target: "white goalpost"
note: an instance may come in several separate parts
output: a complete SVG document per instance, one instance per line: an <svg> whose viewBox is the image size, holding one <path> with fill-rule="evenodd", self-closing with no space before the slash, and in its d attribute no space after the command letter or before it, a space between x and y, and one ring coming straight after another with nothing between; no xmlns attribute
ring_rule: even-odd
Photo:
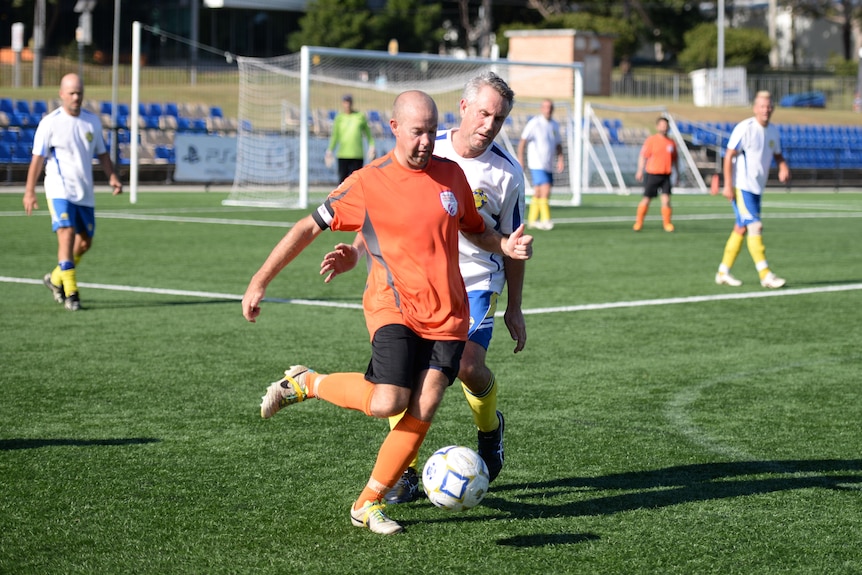
<svg viewBox="0 0 862 575"><path fill-rule="evenodd" d="M655 130L655 121L660 116L667 118L669 126L668 136L676 141L682 167L673 177L673 193L708 193L707 187L694 158L685 143L673 117L664 106L622 107L586 101L584 108L584 121L581 189L586 193L604 193L629 194L633 188L642 188L642 182L638 182L635 177L640 150L644 142Z"/></svg>
<svg viewBox="0 0 862 575"><path fill-rule="evenodd" d="M325 166L324 158L331 131L332 121L344 94L351 93L355 109L366 114L375 139L375 150L378 155L388 152L394 144L388 123L392 102L397 94L409 89L423 90L432 96L438 104L440 128L457 126L460 97L466 80L489 69L503 77L515 91L515 106L499 137L499 141L515 156L520 133L529 117L537 113L539 102L551 91L558 93L556 117L564 131L567 172L555 183L554 196L572 205L580 205L583 90L582 63L557 64L474 58L461 59L425 54L390 54L385 52L314 47L303 47L300 53L271 58L237 58L240 73L236 172L233 187L225 205L307 208L311 200L320 200L338 184L336 168Z"/></svg>

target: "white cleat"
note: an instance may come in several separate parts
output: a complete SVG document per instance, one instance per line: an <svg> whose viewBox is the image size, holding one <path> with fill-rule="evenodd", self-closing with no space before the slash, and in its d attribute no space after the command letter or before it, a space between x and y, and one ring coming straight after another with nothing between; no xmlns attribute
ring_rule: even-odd
<svg viewBox="0 0 862 575"><path fill-rule="evenodd" d="M386 516L383 512L384 505L382 503L368 502L361 508L355 511L351 505L350 515L352 524L357 527L366 527L373 532L386 535L399 533L403 532L403 527L397 522Z"/></svg>
<svg viewBox="0 0 862 575"><path fill-rule="evenodd" d="M733 276L728 272L718 272L715 276L715 283L718 285L725 285L733 287L738 287L742 285L742 281L739 280Z"/></svg>
<svg viewBox="0 0 862 575"><path fill-rule="evenodd" d="M760 282L763 287L773 289L777 289L783 287L787 281L785 279L777 276L774 273L770 272Z"/></svg>

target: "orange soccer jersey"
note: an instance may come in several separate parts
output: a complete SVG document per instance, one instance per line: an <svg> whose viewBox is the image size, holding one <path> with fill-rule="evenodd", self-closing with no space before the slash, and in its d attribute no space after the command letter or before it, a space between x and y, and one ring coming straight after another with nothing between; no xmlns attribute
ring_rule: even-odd
<svg viewBox="0 0 862 575"><path fill-rule="evenodd" d="M378 327L390 324L404 324L422 337L438 340L467 340L469 311L465 288L459 268L458 231L479 232L484 231L484 221L476 209L471 189L460 167L452 161L434 157L423 172L403 168L390 153L349 176L328 198L318 210L316 217L334 230L362 232L371 264L363 300L367 327L372 338Z"/></svg>
<svg viewBox="0 0 862 575"><path fill-rule="evenodd" d="M671 139L661 134L654 134L648 138L644 143L640 154L646 159L645 170L648 174L665 175L671 174L673 165L677 162L677 148L675 142Z"/></svg>

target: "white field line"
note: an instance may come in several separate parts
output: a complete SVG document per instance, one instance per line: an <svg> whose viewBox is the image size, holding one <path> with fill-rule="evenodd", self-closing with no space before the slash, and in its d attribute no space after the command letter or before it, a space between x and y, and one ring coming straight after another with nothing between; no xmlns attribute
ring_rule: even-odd
<svg viewBox="0 0 862 575"><path fill-rule="evenodd" d="M853 284L748 292L739 292L709 295L588 304L527 309L523 310L524 315L533 315L577 312L612 309L710 302L719 301L802 295L847 291L862 290L862 283ZM86 288L200 298L218 300L229 300L242 301L242 295L224 293L157 288L81 282L79 285ZM298 305L352 309L362 309L361 304L318 300L298 299L267 298L263 301L274 303L285 303ZM42 285L42 279L22 278L0 276L0 282L36 285ZM496 317L503 317L503 311L496 312Z"/></svg>

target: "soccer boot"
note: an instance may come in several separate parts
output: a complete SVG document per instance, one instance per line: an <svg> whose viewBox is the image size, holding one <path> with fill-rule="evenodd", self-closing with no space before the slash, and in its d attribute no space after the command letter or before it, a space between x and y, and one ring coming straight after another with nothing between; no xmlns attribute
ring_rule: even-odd
<svg viewBox="0 0 862 575"><path fill-rule="evenodd" d="M478 453L485 463L488 469L489 475L489 481L494 481L502 469L504 462L504 447L503 443L504 423L504 418L502 413L498 410L496 413L499 420L499 426L496 430L489 432L478 431Z"/></svg>
<svg viewBox="0 0 862 575"><path fill-rule="evenodd" d="M51 273L47 273L43 278L43 283L47 288L51 290L54 300L58 303L63 304L66 299L64 289L62 285L58 286L54 285L51 280Z"/></svg>
<svg viewBox="0 0 862 575"><path fill-rule="evenodd" d="M384 496L384 500L388 503L392 504L407 503L415 501L420 498L419 479L416 469L408 467L391 490Z"/></svg>
<svg viewBox="0 0 862 575"><path fill-rule="evenodd" d="M770 272L760 281L762 287L773 289L781 288L786 284L786 280L777 276L774 273Z"/></svg>
<svg viewBox="0 0 862 575"><path fill-rule="evenodd" d="M725 285L733 287L738 287L742 285L742 281L739 280L733 276L728 272L718 272L715 276L715 283L719 285Z"/></svg>
<svg viewBox="0 0 862 575"><path fill-rule="evenodd" d="M308 394L307 387L305 383L307 375L315 372L304 366L296 365L285 371L285 377L271 384L262 398L261 409L261 417L265 419L270 418L283 407L305 400Z"/></svg>
<svg viewBox="0 0 862 575"><path fill-rule="evenodd" d="M367 501L364 506L357 510L354 510L352 505L350 512L352 524L357 527L366 527L373 532L386 535L399 533L403 531L403 527L397 522L391 519L383 513L383 508L385 507L384 503Z"/></svg>
<svg viewBox="0 0 862 575"><path fill-rule="evenodd" d="M66 310L73 311L77 311L81 309L80 299L77 292L68 295L64 301L64 306Z"/></svg>

